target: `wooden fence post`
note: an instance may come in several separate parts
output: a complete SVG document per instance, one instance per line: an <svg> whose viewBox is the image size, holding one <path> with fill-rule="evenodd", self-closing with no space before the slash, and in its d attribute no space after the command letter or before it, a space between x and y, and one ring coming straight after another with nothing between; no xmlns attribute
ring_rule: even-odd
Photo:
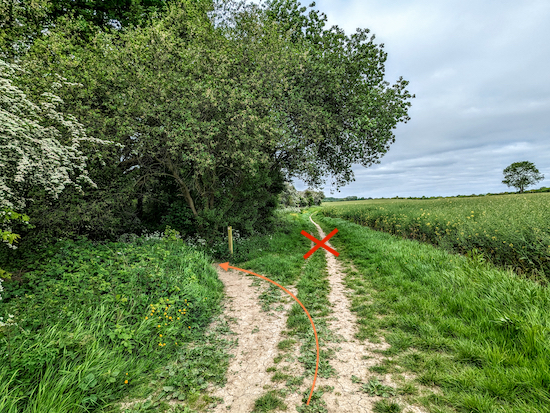
<svg viewBox="0 0 550 413"><path fill-rule="evenodd" d="M231 255L233 255L233 246L232 231L232 227L230 226L228 226L228 230L229 246L229 250Z"/></svg>

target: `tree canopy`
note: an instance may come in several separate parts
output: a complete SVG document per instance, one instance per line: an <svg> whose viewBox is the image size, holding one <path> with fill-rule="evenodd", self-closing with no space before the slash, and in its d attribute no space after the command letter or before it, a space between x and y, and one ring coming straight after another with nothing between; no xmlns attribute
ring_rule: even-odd
<svg viewBox="0 0 550 413"><path fill-rule="evenodd" d="M366 167L378 162L395 140L392 130L401 122L409 121L407 113L412 96L405 88L409 83L401 78L391 88L384 78L384 65L387 55L383 50L383 44L378 45L374 42L375 36L368 37L369 29L357 29L355 34L348 36L337 26L324 30L326 16L313 10L306 16L296 0L273 0L267 2L263 17L265 22L276 22L279 34L290 33L292 47L306 53L299 69L288 77L290 83L282 99L273 100L284 132L276 158L282 169L287 172L286 178L299 177L316 188L331 178L332 184L338 188L353 180L352 164L360 164Z"/></svg>
<svg viewBox="0 0 550 413"><path fill-rule="evenodd" d="M544 175L541 175L533 163L526 161L513 163L503 170L504 178L503 183L510 187L511 186L520 190L522 194L525 188L538 182L544 179Z"/></svg>
<svg viewBox="0 0 550 413"><path fill-rule="evenodd" d="M80 33L87 39L92 35L95 29L108 30L112 28L118 29L127 27L141 25L151 16L164 11L169 0L9 0L3 0L0 4L0 57L6 58L21 57L26 53L36 39L45 37L49 31L57 27L58 19L68 17L78 23L81 29Z"/></svg>
<svg viewBox="0 0 550 413"><path fill-rule="evenodd" d="M326 17L313 9L307 16L296 0L271 1L259 6L230 1L174 0L167 2L150 2L156 11L141 16L140 24L133 24L108 3L102 16L85 20L84 4L75 3L73 12L66 15L49 13L56 23L47 32L35 37L20 60L27 73L20 83L29 96L38 98L57 75L84 87L58 90L60 111L72 114L85 127L87 135L105 141L116 141L121 147L106 146L98 149L88 145L82 148L90 166L90 175L100 188L87 190L85 199L72 196L56 206L59 211L71 203L115 196L133 212L124 212L144 222L176 222L190 230L215 231L226 225L250 229L263 226L276 206L285 182L299 176L315 190L329 179L337 188L353 180L352 164L368 166L378 162L395 139L392 131L399 122L407 122L411 96L405 88L408 83L401 78L392 86L384 80L385 53L365 28L348 37L337 25L329 30L324 29ZM104 25L108 19L118 19L128 24L118 31ZM215 18L222 10L229 11L216 25Z"/></svg>

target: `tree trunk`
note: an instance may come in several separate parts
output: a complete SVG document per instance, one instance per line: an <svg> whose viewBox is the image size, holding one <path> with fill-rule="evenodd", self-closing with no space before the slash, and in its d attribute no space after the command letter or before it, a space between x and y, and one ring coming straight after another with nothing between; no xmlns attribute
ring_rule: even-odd
<svg viewBox="0 0 550 413"><path fill-rule="evenodd" d="M174 166L170 158L168 158L166 163L170 171L175 179L191 209L194 216L197 217L198 215L192 198L189 190L187 186L183 180L180 176L177 170Z"/></svg>

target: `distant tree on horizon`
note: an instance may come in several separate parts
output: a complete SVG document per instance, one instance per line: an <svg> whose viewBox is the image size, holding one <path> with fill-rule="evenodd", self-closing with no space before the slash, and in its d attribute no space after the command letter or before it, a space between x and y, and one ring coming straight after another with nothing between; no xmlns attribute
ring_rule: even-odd
<svg viewBox="0 0 550 413"><path fill-rule="evenodd" d="M316 191L311 188L309 188L304 191L297 191L292 183L288 182L284 182L284 191L279 195L280 204L284 206L296 207L303 207L316 205L320 205L325 198L325 194L321 191Z"/></svg>
<svg viewBox="0 0 550 413"><path fill-rule="evenodd" d="M544 175L541 175L533 163L526 161L514 163L505 168L503 171L505 179L501 182L509 186L512 186L520 190L520 194L524 192L525 187L532 185L544 179Z"/></svg>

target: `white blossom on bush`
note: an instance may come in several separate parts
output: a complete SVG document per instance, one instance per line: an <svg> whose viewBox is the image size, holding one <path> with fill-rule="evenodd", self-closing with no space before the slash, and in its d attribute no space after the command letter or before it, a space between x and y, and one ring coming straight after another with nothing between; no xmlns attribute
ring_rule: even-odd
<svg viewBox="0 0 550 413"><path fill-rule="evenodd" d="M88 137L83 126L71 115L64 115L56 110L57 106L63 102L59 97L49 92L43 93L44 101L35 104L29 100L24 92L12 83L17 71L23 71L20 67L6 62L0 59L0 207L24 209L27 201L22 190L30 184L42 187L49 194L55 198L70 184L82 191L81 183L87 183L94 187L95 183L91 180L86 169L86 158L79 149L80 143L84 141L102 144L108 144L113 142ZM58 89L63 84L76 86L58 75L59 81L51 86ZM64 145L61 141L70 143Z"/></svg>
<svg viewBox="0 0 550 413"><path fill-rule="evenodd" d="M22 70L19 66L8 63L0 59L0 208L5 213L0 218L0 237L11 248L17 248L13 244L19 236L12 233L11 228L7 227L9 221L22 216L13 210L25 208L27 201L25 189L31 186L41 187L51 196L55 198L69 185L73 185L82 192L81 183L87 183L94 187L95 183L91 180L86 169L86 157L79 149L80 143L84 141L101 144L108 144L113 142L88 137L82 124L72 115L64 115L56 110L57 106L63 102L61 98L49 92L43 93L43 101L36 104L30 101L22 90L13 84L17 72ZM77 86L58 75L59 82L53 83L52 88L57 89L64 85ZM0 269L0 277L6 273ZM0 278L0 292L3 290ZM13 214L5 217L6 213Z"/></svg>

